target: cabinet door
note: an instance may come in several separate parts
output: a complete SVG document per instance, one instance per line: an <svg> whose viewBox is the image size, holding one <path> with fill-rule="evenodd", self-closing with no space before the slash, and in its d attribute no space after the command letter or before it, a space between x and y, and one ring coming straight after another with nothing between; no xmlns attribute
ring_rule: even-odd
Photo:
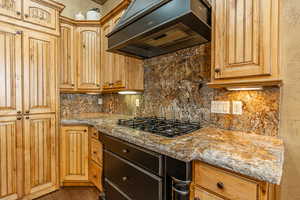
<svg viewBox="0 0 300 200"><path fill-rule="evenodd" d="M59 40L59 53L60 73L60 88L63 89L74 89L75 87L76 68L75 47L74 42L75 44L74 35L74 28L72 25L66 24L61 24L61 36Z"/></svg>
<svg viewBox="0 0 300 200"><path fill-rule="evenodd" d="M92 183L101 191L103 191L102 175L103 173L102 166L99 165L92 161L90 161L89 172L89 178Z"/></svg>
<svg viewBox="0 0 300 200"><path fill-rule="evenodd" d="M22 158L23 160L22 149L22 121L17 119L16 117L0 117L0 178L1 176L0 183L0 200L13 200L18 199L22 196L23 180L23 165Z"/></svg>
<svg viewBox="0 0 300 200"><path fill-rule="evenodd" d="M55 112L56 92L56 76L55 78L56 70L56 53L55 49L56 43L56 39L48 35L32 31L24 33L24 97L24 107L25 113L46 113Z"/></svg>
<svg viewBox="0 0 300 200"><path fill-rule="evenodd" d="M277 45L278 41L278 0L249 0L245 1L241 0L214 0L213 3L213 61L215 69L214 79L232 78L256 76L261 75L270 76L272 72L272 67L277 67L278 51Z"/></svg>
<svg viewBox="0 0 300 200"><path fill-rule="evenodd" d="M0 0L0 15L3 15L19 19L21 19L22 15L22 0Z"/></svg>
<svg viewBox="0 0 300 200"><path fill-rule="evenodd" d="M77 44L78 52L78 89L85 90L91 90L100 89L100 32L100 28L94 27L78 27L76 33L77 31L77 36L78 46Z"/></svg>
<svg viewBox="0 0 300 200"><path fill-rule="evenodd" d="M41 115L33 115L25 117L24 122L24 134L25 176L24 182L25 190L25 195L27 195L29 199L48 193L55 190L59 188L58 181L58 147L57 140L58 142L58 137L56 133L56 129L55 114L45 114Z"/></svg>
<svg viewBox="0 0 300 200"><path fill-rule="evenodd" d="M126 62L126 57L122 55L116 54L114 52L113 57L112 70L113 80L112 80L114 89L115 88L125 88L125 78L126 80L125 74L126 66L124 65L128 64ZM118 23L123 14L123 12L120 12L119 14L115 16L112 20L112 27L115 27Z"/></svg>
<svg viewBox="0 0 300 200"><path fill-rule="evenodd" d="M0 83L0 115L16 115L17 113L22 111L22 87L21 83L22 63L22 35L12 26L7 25L3 23L0 23Z"/></svg>
<svg viewBox="0 0 300 200"><path fill-rule="evenodd" d="M56 10L50 7L48 7L37 2L33 0L24 0L24 20L31 23L46 27L47 28L55 29L57 25L58 21Z"/></svg>
<svg viewBox="0 0 300 200"><path fill-rule="evenodd" d="M62 127L61 132L61 147L60 145L61 159L60 161L61 165L61 181L88 181L88 158L89 152L88 154L89 149L88 138L88 127L78 126L69 126L67 127Z"/></svg>
<svg viewBox="0 0 300 200"><path fill-rule="evenodd" d="M102 78L102 87L105 91L105 89L109 89L112 87L113 81L113 54L109 52L107 52L108 46L108 38L105 36L110 33L112 29L112 20L110 20L101 27L101 64L102 74L101 72Z"/></svg>
<svg viewBox="0 0 300 200"><path fill-rule="evenodd" d="M199 188L195 187L195 191L194 198L196 200L225 200L221 198L214 195L203 190Z"/></svg>

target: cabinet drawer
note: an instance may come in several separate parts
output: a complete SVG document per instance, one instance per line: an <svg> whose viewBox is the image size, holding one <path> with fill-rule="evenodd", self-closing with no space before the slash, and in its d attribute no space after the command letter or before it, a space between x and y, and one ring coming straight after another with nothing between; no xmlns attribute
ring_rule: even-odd
<svg viewBox="0 0 300 200"><path fill-rule="evenodd" d="M24 0L24 20L28 22L52 29L56 29L57 28L58 20L57 22L58 18L57 15L58 15L56 10L50 7L43 5L32 0Z"/></svg>
<svg viewBox="0 0 300 200"><path fill-rule="evenodd" d="M195 187L194 200L225 200L223 199L205 191L204 190L197 187Z"/></svg>
<svg viewBox="0 0 300 200"><path fill-rule="evenodd" d="M148 170L149 170L157 175L162 176L163 174L162 170L163 168L163 156L159 155L159 154L142 149L128 143L121 141L118 139L105 135L103 135L103 140L104 148L140 166Z"/></svg>
<svg viewBox="0 0 300 200"><path fill-rule="evenodd" d="M258 183L245 178L230 173L210 166L199 162L195 162L195 175L194 173L195 180L195 184L214 192L229 199L242 200L257 200L258 194Z"/></svg>
<svg viewBox="0 0 300 200"><path fill-rule="evenodd" d="M124 193L117 188L117 187L107 180L105 180L105 195L107 200L127 200L131 198L125 197Z"/></svg>
<svg viewBox="0 0 300 200"><path fill-rule="evenodd" d="M98 141L99 140L91 139L91 159L97 163L97 164L102 165L103 155L103 148L102 143Z"/></svg>
<svg viewBox="0 0 300 200"><path fill-rule="evenodd" d="M102 178L102 167L100 166L96 163L92 161L90 163L89 174L89 178L92 183L101 191L103 191Z"/></svg>
<svg viewBox="0 0 300 200"><path fill-rule="evenodd" d="M155 200L162 200L163 196L162 192L163 190L163 179L148 172L144 170L114 154L108 151L104 150L104 172L105 178L112 182L114 184L122 191L128 196L132 199ZM147 190L144 189L147 188Z"/></svg>

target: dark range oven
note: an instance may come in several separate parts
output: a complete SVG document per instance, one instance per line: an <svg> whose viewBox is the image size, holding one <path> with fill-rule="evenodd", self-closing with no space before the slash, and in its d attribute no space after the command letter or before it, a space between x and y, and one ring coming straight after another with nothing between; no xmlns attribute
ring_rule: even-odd
<svg viewBox="0 0 300 200"><path fill-rule="evenodd" d="M104 176L105 200L189 200L189 187L192 175L191 163L186 163L142 148L113 137L105 135L103 135L104 153Z"/></svg>

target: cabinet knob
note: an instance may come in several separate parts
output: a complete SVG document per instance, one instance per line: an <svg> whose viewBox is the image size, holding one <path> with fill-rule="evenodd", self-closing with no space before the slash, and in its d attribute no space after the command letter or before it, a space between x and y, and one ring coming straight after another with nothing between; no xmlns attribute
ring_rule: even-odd
<svg viewBox="0 0 300 200"><path fill-rule="evenodd" d="M216 73L220 73L221 71L221 69L220 68L216 68L215 71Z"/></svg>
<svg viewBox="0 0 300 200"><path fill-rule="evenodd" d="M129 179L125 176L123 177L122 178L123 181L127 181Z"/></svg>
<svg viewBox="0 0 300 200"><path fill-rule="evenodd" d="M217 185L218 188L220 189L224 189L224 184L222 182L218 182Z"/></svg>
<svg viewBox="0 0 300 200"><path fill-rule="evenodd" d="M28 110L24 112L27 114L29 114L31 112Z"/></svg>
<svg viewBox="0 0 300 200"><path fill-rule="evenodd" d="M30 16L27 14L24 15L26 19L27 18Z"/></svg>
<svg viewBox="0 0 300 200"><path fill-rule="evenodd" d="M84 132L87 132L87 130L84 130Z"/></svg>
<svg viewBox="0 0 300 200"><path fill-rule="evenodd" d="M18 117L17 120L21 120L22 118L23 117Z"/></svg>
<svg viewBox="0 0 300 200"><path fill-rule="evenodd" d="M17 15L21 15L21 12L17 11L16 13Z"/></svg>
<svg viewBox="0 0 300 200"><path fill-rule="evenodd" d="M123 149L122 152L124 153L128 153L128 150L127 149Z"/></svg>
<svg viewBox="0 0 300 200"><path fill-rule="evenodd" d="M17 36L18 35L20 35L24 32L20 31L16 31Z"/></svg>
<svg viewBox="0 0 300 200"><path fill-rule="evenodd" d="M96 84L97 87L100 87L100 84Z"/></svg>
<svg viewBox="0 0 300 200"><path fill-rule="evenodd" d="M97 152L95 151L92 153L97 154Z"/></svg>
<svg viewBox="0 0 300 200"><path fill-rule="evenodd" d="M76 84L71 84L72 87L76 86L74 85Z"/></svg>
<svg viewBox="0 0 300 200"><path fill-rule="evenodd" d="M21 114L22 112L21 111L17 111L17 114Z"/></svg>
<svg viewBox="0 0 300 200"><path fill-rule="evenodd" d="M30 119L27 115L26 119Z"/></svg>

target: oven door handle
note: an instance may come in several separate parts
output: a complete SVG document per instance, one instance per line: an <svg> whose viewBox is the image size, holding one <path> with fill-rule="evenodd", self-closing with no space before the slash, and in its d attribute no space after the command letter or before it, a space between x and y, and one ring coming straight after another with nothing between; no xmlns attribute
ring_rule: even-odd
<svg viewBox="0 0 300 200"><path fill-rule="evenodd" d="M174 187L172 187L172 191L174 191L179 194L182 195L188 195L189 193L189 191L181 191L177 189Z"/></svg>

